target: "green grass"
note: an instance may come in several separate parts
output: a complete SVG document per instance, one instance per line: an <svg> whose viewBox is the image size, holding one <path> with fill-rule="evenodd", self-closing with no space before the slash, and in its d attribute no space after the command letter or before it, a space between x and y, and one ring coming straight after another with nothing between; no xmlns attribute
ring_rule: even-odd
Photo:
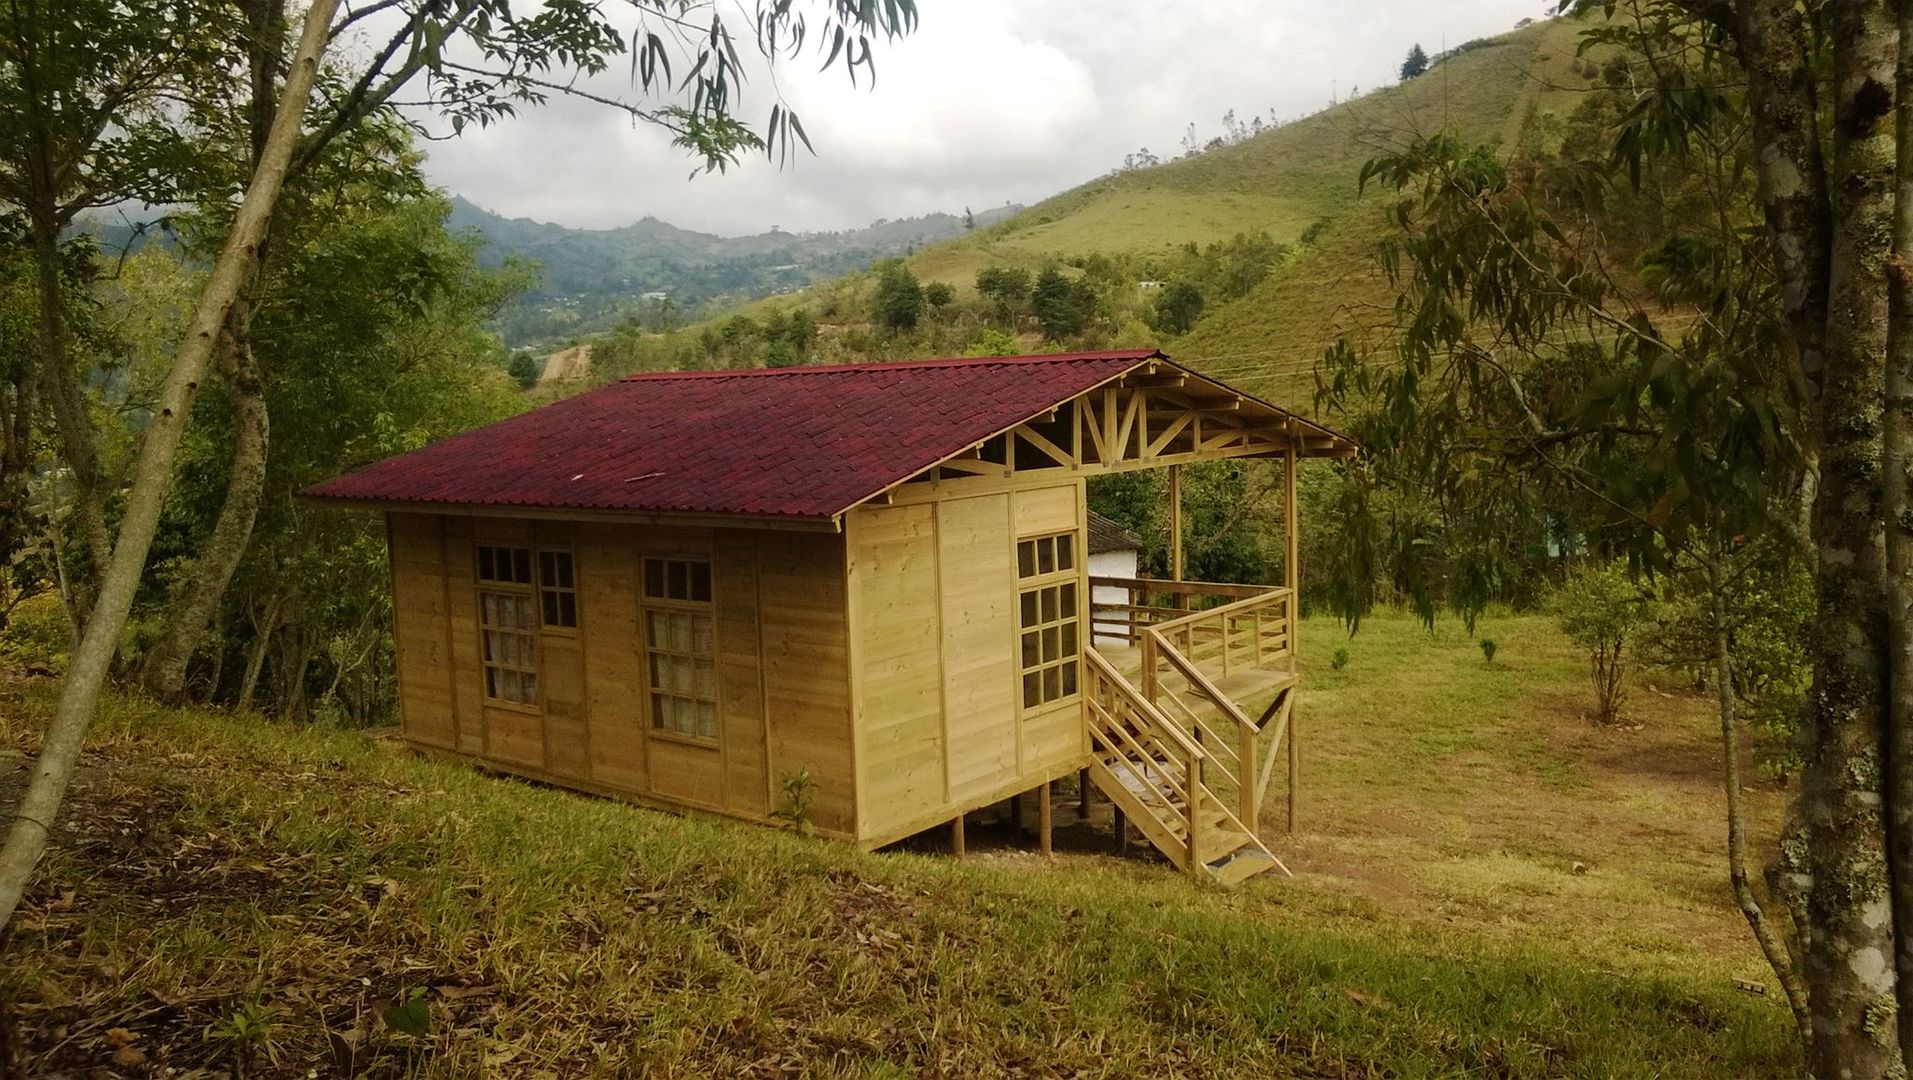
<svg viewBox="0 0 1913 1080"><path fill-rule="evenodd" d="M1648 817L1708 825L1703 793L1617 770L1596 745L1574 742L1575 659L1539 619L1498 620L1503 659L1490 666L1458 631L1431 637L1403 618L1365 624L1341 673L1325 662L1342 631L1317 619L1305 627L1303 834L1264 829L1299 873L1221 893L1145 859L1081 852L1046 861L1014 847L971 857L870 853L761 828L665 815L412 757L384 738L113 699L94 736L60 842L15 926L1 985L38 1071L85 1070L127 1051L180 1070L250 1064L258 1075L298 1075L339 1058L419 1075L1008 1075L1775 1076L1797 1072L1782 1009L1727 982L1756 962L1712 865L1687 865L1683 846L1634 835ZM42 685L0 702L0 789L10 783L50 700ZM1704 754L1703 707L1684 699L1649 725L1664 754ZM423 1034L381 1029L377 1018L419 994L425 1003ZM1579 767L1590 777L1581 787L1553 776ZM1634 797L1581 820L1587 804Z"/></svg>

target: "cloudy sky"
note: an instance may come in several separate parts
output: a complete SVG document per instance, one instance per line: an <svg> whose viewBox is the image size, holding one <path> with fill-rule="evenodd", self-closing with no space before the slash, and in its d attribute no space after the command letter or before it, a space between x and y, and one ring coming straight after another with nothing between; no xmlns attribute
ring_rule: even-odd
<svg viewBox="0 0 1913 1080"><path fill-rule="evenodd" d="M1223 112L1288 119L1317 110L1338 92L1390 84L1408 47L1418 42L1428 51L1510 29L1520 18L1543 16L1547 0L1049 0L919 0L920 32L879 52L876 88L852 88L840 69L818 74L815 60L779 68L778 86L805 123L818 152L782 169L755 158L726 174L686 178L692 164L657 129L634 125L615 110L575 100L558 100L500 125L430 145L426 169L436 183L493 211L580 227L610 227L651 215L680 226L725 234L855 227L877 218L1033 202L1107 171L1139 147L1172 154L1192 120L1205 138L1218 133ZM745 87L744 116L760 122L772 103L770 81L760 77ZM628 63L589 88L628 97Z"/></svg>

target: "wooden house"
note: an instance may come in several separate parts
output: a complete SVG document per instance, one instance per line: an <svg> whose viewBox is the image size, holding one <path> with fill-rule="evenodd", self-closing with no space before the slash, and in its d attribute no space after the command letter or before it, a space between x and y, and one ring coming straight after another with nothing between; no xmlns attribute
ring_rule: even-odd
<svg viewBox="0 0 1913 1080"><path fill-rule="evenodd" d="M1183 464L1251 456L1285 463L1288 523L1294 525L1297 459L1353 453L1348 438L1144 350L764 370L642 374L373 465L310 490L313 499L384 512L388 526L403 737L413 746L466 756L502 770L652 805L772 822L797 783L818 832L875 848L1023 792L1038 791L1047 819L1049 782L1078 771L1181 868L1231 881L1275 863L1256 834L1261 803L1284 747L1294 696L1296 542L1290 527L1285 585L1262 587L1091 575L1086 555L1087 476L1166 467L1175 502ZM1092 621L1118 640L1091 646ZM1171 530L1172 561L1180 567L1180 527Z"/></svg>

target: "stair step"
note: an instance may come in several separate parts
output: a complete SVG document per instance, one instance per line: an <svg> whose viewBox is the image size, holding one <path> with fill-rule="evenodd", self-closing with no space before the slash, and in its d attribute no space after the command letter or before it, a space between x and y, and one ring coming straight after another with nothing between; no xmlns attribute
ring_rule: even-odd
<svg viewBox="0 0 1913 1080"><path fill-rule="evenodd" d="M1206 829L1200 834L1198 846L1198 858L1203 862L1212 865L1219 860L1249 845L1252 839L1248 834L1236 830Z"/></svg>
<svg viewBox="0 0 1913 1080"><path fill-rule="evenodd" d="M1274 857L1258 849L1244 847L1225 857L1206 863L1207 872L1221 886L1232 886L1265 871L1276 868L1278 864Z"/></svg>

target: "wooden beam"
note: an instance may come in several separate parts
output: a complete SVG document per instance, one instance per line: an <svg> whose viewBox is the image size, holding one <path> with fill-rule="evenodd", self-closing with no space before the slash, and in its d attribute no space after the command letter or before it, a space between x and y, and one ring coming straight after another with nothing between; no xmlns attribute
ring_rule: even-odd
<svg viewBox="0 0 1913 1080"><path fill-rule="evenodd" d="M1169 550L1171 579L1178 582L1184 580L1184 555L1182 509L1182 477L1180 464L1171 464L1168 471L1169 528Z"/></svg>
<svg viewBox="0 0 1913 1080"><path fill-rule="evenodd" d="M1038 788L1038 839L1039 853L1046 857L1052 855L1052 835L1053 817L1051 791L1051 784L1046 782Z"/></svg>
<svg viewBox="0 0 1913 1080"><path fill-rule="evenodd" d="M957 857L963 857L966 851L964 815L958 814L952 821L951 830L951 838L952 854Z"/></svg>
<svg viewBox="0 0 1913 1080"><path fill-rule="evenodd" d="M1060 465L1066 467L1074 467L1079 463L1072 455L1026 425L1016 429L1016 433L1041 452L1050 457Z"/></svg>
<svg viewBox="0 0 1913 1080"><path fill-rule="evenodd" d="M1291 671L1299 652L1299 563L1300 541L1298 483L1299 454L1292 442L1284 456L1284 520L1285 538L1284 583L1289 590L1287 609L1287 632ZM1296 827L1300 761L1296 719L1292 705L1287 728L1288 753L1287 818L1288 833L1293 834Z"/></svg>

